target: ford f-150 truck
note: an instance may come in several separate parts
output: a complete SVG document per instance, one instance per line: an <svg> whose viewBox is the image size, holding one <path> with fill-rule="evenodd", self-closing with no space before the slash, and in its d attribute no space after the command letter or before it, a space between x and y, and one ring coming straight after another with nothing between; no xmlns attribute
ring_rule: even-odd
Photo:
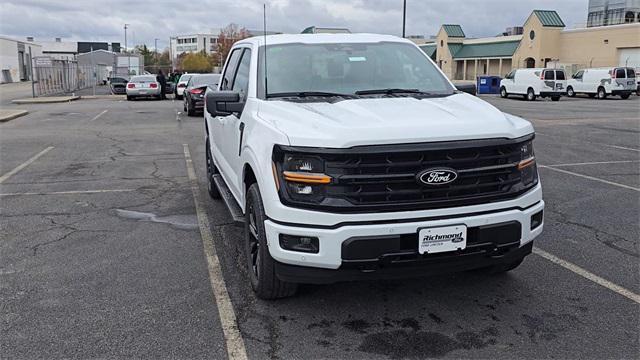
<svg viewBox="0 0 640 360"><path fill-rule="evenodd" d="M515 269L532 250L533 239L542 232L544 204L533 151L534 129L528 121L502 112L481 99L457 90L429 57L410 41L392 36L367 34L304 34L257 37L238 41L229 53L217 91L207 89L205 110L206 160L210 196L224 199L236 221L244 222L244 245L249 280L258 297L270 299L294 295L298 283L314 284L385 278L416 277L454 271L481 270L496 273Z"/></svg>

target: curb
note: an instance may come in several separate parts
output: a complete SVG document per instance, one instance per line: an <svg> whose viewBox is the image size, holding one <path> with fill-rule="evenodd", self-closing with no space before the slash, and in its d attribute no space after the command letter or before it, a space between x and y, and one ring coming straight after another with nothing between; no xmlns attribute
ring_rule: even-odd
<svg viewBox="0 0 640 360"><path fill-rule="evenodd" d="M0 123L7 122L11 120L28 114L29 112L25 110L17 110L13 111L8 115L2 115L0 112Z"/></svg>
<svg viewBox="0 0 640 360"><path fill-rule="evenodd" d="M48 98L44 97L40 98L24 99L20 99L12 100L12 103L19 104L38 104L57 103L61 103L68 102L80 99L80 96L68 96L64 97L54 97Z"/></svg>

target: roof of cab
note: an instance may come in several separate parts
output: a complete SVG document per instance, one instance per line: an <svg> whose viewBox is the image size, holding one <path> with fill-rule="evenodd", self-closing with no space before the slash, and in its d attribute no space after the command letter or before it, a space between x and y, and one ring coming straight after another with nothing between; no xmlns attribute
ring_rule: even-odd
<svg viewBox="0 0 640 360"><path fill-rule="evenodd" d="M396 36L388 35L362 33L352 34L326 34L282 34L263 36L258 36L245 39L237 42L236 45L250 43L258 46L262 46L266 40L267 45L274 45L296 43L312 44L333 43L367 43L390 42L399 42L413 44L410 40L404 39Z"/></svg>

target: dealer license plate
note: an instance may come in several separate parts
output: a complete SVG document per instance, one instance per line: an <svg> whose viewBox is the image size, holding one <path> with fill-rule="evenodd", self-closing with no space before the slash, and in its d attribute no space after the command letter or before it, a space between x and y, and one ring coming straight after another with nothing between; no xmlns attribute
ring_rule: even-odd
<svg viewBox="0 0 640 360"><path fill-rule="evenodd" d="M419 229L418 235L418 248L419 254L429 254L461 250L466 248L467 238L467 227L464 225L452 225L454 226L439 227L435 227Z"/></svg>

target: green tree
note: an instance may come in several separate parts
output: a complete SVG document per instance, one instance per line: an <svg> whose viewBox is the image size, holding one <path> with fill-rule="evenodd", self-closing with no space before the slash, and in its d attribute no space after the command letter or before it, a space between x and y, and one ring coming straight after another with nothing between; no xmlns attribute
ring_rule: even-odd
<svg viewBox="0 0 640 360"><path fill-rule="evenodd" d="M181 68L183 71L194 72L211 72L213 68L213 65L210 57L203 53L189 53L184 56L181 60Z"/></svg>

